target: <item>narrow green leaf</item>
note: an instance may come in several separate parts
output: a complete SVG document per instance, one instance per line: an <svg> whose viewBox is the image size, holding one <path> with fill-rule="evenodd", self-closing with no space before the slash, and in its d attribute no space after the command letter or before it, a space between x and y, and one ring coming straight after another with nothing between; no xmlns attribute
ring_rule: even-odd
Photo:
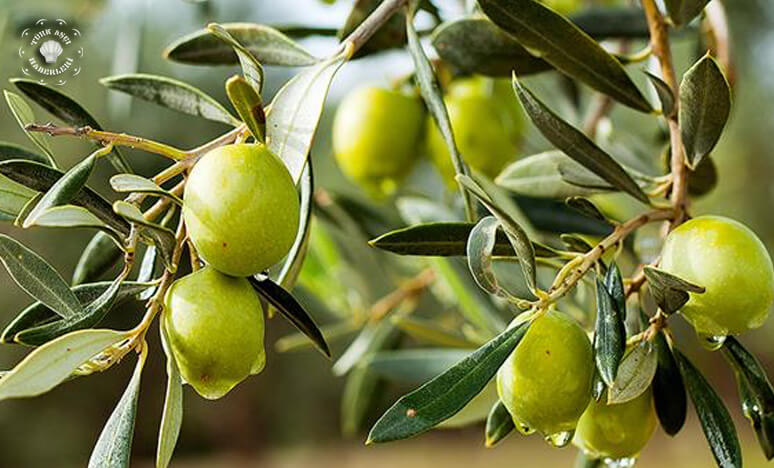
<svg viewBox="0 0 774 468"><path fill-rule="evenodd" d="M47 136L38 132L30 132L26 130L26 126L35 122L35 117L31 108L22 97L10 91L4 90L4 95L7 103L11 111L17 122L22 128L30 140L40 149L44 152L47 157L47 163L53 167L57 167L55 159Z"/></svg>
<svg viewBox="0 0 774 468"><path fill-rule="evenodd" d="M675 97L674 92L667 83L665 83L661 78L646 70L644 72L650 81L654 88L661 104L662 113L666 116L671 116L675 109Z"/></svg>
<svg viewBox="0 0 774 468"><path fill-rule="evenodd" d="M262 63L268 65L301 66L313 65L318 59L310 54L294 41L279 31L268 26L251 23L225 23L220 25L233 37L242 44ZM179 62L197 65L237 64L239 60L234 50L228 45L214 37L207 29L202 29L181 38L176 41L165 49L164 54L165 58Z"/></svg>
<svg viewBox="0 0 774 468"><path fill-rule="evenodd" d="M622 166L584 134L566 122L548 108L527 89L522 86L514 75L513 82L515 92L521 101L525 110L535 125L548 140L570 157L612 185L626 192L644 203L648 204L648 198L637 184Z"/></svg>
<svg viewBox="0 0 774 468"><path fill-rule="evenodd" d="M157 251L156 247L152 245L146 247L137 277L137 282L148 282L153 279L156 267ZM146 300L151 298L156 289L154 286L138 294L138 300Z"/></svg>
<svg viewBox="0 0 774 468"><path fill-rule="evenodd" d="M176 111L231 125L238 125L239 121L216 100L199 89L183 82L162 76L146 74L127 74L103 78L98 81L109 89L122 92Z"/></svg>
<svg viewBox="0 0 774 468"><path fill-rule="evenodd" d="M499 399L495 378L486 385L482 391L478 394L459 411L453 416L443 421L436 426L437 429L455 429L485 422L491 408Z"/></svg>
<svg viewBox="0 0 774 468"><path fill-rule="evenodd" d="M244 75L247 81L259 95L262 92L264 80L264 73L263 68L259 61L250 51L227 31L224 27L216 23L210 23L207 27L208 31L221 41L230 45L233 49L237 56Z"/></svg>
<svg viewBox="0 0 774 468"><path fill-rule="evenodd" d="M594 349L596 366L605 383L610 387L614 384L620 363L626 349L626 334L624 322L625 317L603 282L596 279L597 317L595 326Z"/></svg>
<svg viewBox="0 0 774 468"><path fill-rule="evenodd" d="M248 278L249 282L262 298L268 302L274 307L300 331L304 333L326 357L332 357L325 339L312 318L295 298L278 284L274 282L269 278L264 276L256 276Z"/></svg>
<svg viewBox="0 0 774 468"><path fill-rule="evenodd" d="M468 177L464 175L457 175L458 181L478 199L500 222L504 230L516 253L523 270L524 276L531 290L536 290L536 276L535 253L532 244L524 230L506 213L498 206L493 203L488 194L483 191L478 184Z"/></svg>
<svg viewBox="0 0 774 468"><path fill-rule="evenodd" d="M44 156L13 143L4 141L0 141L0 161L15 159L25 159L48 165L49 159L45 156Z"/></svg>
<svg viewBox="0 0 774 468"><path fill-rule="evenodd" d="M297 182L302 174L330 85L335 74L348 58L346 51L298 74L284 85L276 94L271 104L271 109L267 115L266 135L268 148L281 158L288 168L293 180Z"/></svg>
<svg viewBox="0 0 774 468"><path fill-rule="evenodd" d="M494 216L488 216L481 219L471 231L468 239L467 252L468 266L474 279L479 286L490 294L507 298L510 294L499 285L496 276L492 267L492 254L495 244L496 236L500 223Z"/></svg>
<svg viewBox="0 0 774 468"><path fill-rule="evenodd" d="M110 184L114 191L122 193L140 193L160 195L169 199L179 206L182 206L183 202L178 196L162 188L149 179L133 174L118 174L111 177Z"/></svg>
<svg viewBox="0 0 774 468"><path fill-rule="evenodd" d="M680 309L690 298L689 293L695 293L699 294L705 291L704 287L693 284L674 275L647 265L644 269L644 273L650 287L649 289L658 306L667 314L673 313Z"/></svg>
<svg viewBox="0 0 774 468"><path fill-rule="evenodd" d="M709 0L665 0L667 11L673 23L678 26L688 24L703 11Z"/></svg>
<svg viewBox="0 0 774 468"><path fill-rule="evenodd" d="M78 285L96 280L116 263L121 257L123 252L106 232L98 232L92 238L83 251L74 270L72 281L72 285Z"/></svg>
<svg viewBox="0 0 774 468"><path fill-rule="evenodd" d="M369 413L374 407L384 385L379 376L369 370L367 366L357 366L348 373L342 394L340 406L341 430L344 437L353 437L359 433Z"/></svg>
<svg viewBox="0 0 774 468"><path fill-rule="evenodd" d="M104 427L97 441L89 460L88 468L128 468L130 464L131 450L142 371L145 361L146 354L144 351L140 356L131 379L121 398Z"/></svg>
<svg viewBox="0 0 774 468"><path fill-rule="evenodd" d="M489 448L493 447L503 440L512 433L515 427L512 417L503 403L498 400L496 404L492 407L490 412L487 418L485 432L485 446Z"/></svg>
<svg viewBox="0 0 774 468"><path fill-rule="evenodd" d="M655 375L658 360L657 353L650 342L644 341L634 347L622 360L619 367L614 381L608 391L608 404L618 404L627 402L636 398L648 389Z"/></svg>
<svg viewBox="0 0 774 468"><path fill-rule="evenodd" d="M679 122L687 160L690 167L694 167L714 149L724 129L730 113L731 103L731 92L727 81L718 63L710 55L705 55L685 73L680 88Z"/></svg>
<svg viewBox="0 0 774 468"><path fill-rule="evenodd" d="M606 223L610 222L596 206L593 202L586 198L576 196L565 199L565 202L568 206L587 216L601 221Z"/></svg>
<svg viewBox="0 0 774 468"><path fill-rule="evenodd" d="M42 258L19 242L5 234L0 234L0 260L4 265L15 282L31 296L43 303L64 318L76 315L82 310L80 303L57 271Z"/></svg>
<svg viewBox="0 0 774 468"><path fill-rule="evenodd" d="M421 342L432 344L438 346L457 348L471 348L481 344L472 341L466 338L455 330L440 326L436 321L432 320L404 317L392 317L391 319L395 326L408 335Z"/></svg>
<svg viewBox="0 0 774 468"><path fill-rule="evenodd" d="M11 79L10 81L23 93L53 115L67 124L76 127L88 126L95 130L104 130L91 114L72 98L57 90L33 80L23 79ZM129 163L116 147L107 157L111 163L118 172L133 172Z"/></svg>
<svg viewBox="0 0 774 468"><path fill-rule="evenodd" d="M665 432L671 436L676 435L683 427L687 412L687 399L683 380L672 352L662 332L658 334L654 342L658 358L658 363L652 386L656 413Z"/></svg>
<svg viewBox="0 0 774 468"><path fill-rule="evenodd" d="M47 209L38 216L35 221L35 226L41 227L58 228L88 228L97 229L109 237L120 254L121 250L117 245L123 245L124 239L93 214L84 208L72 205L65 205Z"/></svg>
<svg viewBox="0 0 774 468"><path fill-rule="evenodd" d="M674 349L674 355L704 432L716 461L720 467L727 467L742 468L742 454L733 422L721 399L701 374L685 356L679 350Z"/></svg>
<svg viewBox="0 0 774 468"><path fill-rule="evenodd" d="M500 366L517 345L528 328L528 323L508 329L455 365L418 389L399 399L377 422L370 431L367 443L376 442L385 442L407 438L425 432L458 412L485 387L495 374Z"/></svg>
<svg viewBox="0 0 774 468"><path fill-rule="evenodd" d="M226 83L226 91L230 101L254 137L258 142L263 142L265 138L266 126L266 116L264 112L261 96L255 90L245 79L238 75L234 75Z"/></svg>
<svg viewBox="0 0 774 468"><path fill-rule="evenodd" d="M0 174L18 183L38 192L45 193L63 176L62 172L49 166L31 161L23 160L8 160L0 163ZM129 234L130 226L124 219L114 213L111 204L101 196L88 187L84 187L72 197L71 204L82 206L90 211L116 231L125 236Z"/></svg>
<svg viewBox="0 0 774 468"><path fill-rule="evenodd" d="M277 276L277 281L284 289L291 289L295 284L302 269L308 248L311 234L312 211L315 186L314 182L312 158L309 158L300 179L300 202L299 213L300 219L298 231L293 244L280 271Z"/></svg>
<svg viewBox="0 0 774 468"><path fill-rule="evenodd" d="M107 348L129 338L128 333L102 329L91 329L78 331L68 334L50 342L36 349L29 354L0 380L0 400L14 398L33 397L51 390L66 379L84 363Z"/></svg>
<svg viewBox="0 0 774 468"><path fill-rule="evenodd" d="M164 405L159 433L159 437L156 455L156 468L166 468L170 463L180 432L183 415L183 382L176 361L169 348L169 340L162 320L160 327L162 345L167 359L166 369L168 377Z"/></svg>
<svg viewBox="0 0 774 468"><path fill-rule="evenodd" d="M620 62L606 51L595 41L570 21L536 0L479 0L479 4L484 12L492 21L514 37L521 45L565 74L580 81L630 107L645 112L651 112L652 108L629 77Z"/></svg>
<svg viewBox="0 0 774 468"><path fill-rule="evenodd" d="M713 158L702 158L694 169L688 171L688 186L687 188L689 195L696 197L702 196L710 192L717 186L718 180L718 170Z"/></svg>
<svg viewBox="0 0 774 468"><path fill-rule="evenodd" d="M378 352L370 357L367 364L369 369L382 377L392 381L419 384L431 379L445 371L470 354L472 350L433 348L415 348Z"/></svg>
<svg viewBox="0 0 774 468"><path fill-rule="evenodd" d="M576 234L567 233L560 235L560 239L565 245L570 250L574 252L583 253L588 252L594 248L586 239L581 236Z"/></svg>
<svg viewBox="0 0 774 468"><path fill-rule="evenodd" d="M6 177L0 175L0 220L9 221L13 221L17 218L24 208L37 193L27 187L17 183Z"/></svg>
<svg viewBox="0 0 774 468"><path fill-rule="evenodd" d="M501 187L521 195L543 198L563 199L569 197L588 195L606 191L601 189L580 187L565 181L559 169L561 163L571 165L597 179L610 190L611 187L592 173L560 151L553 150L522 158L510 164L503 169L494 181Z"/></svg>

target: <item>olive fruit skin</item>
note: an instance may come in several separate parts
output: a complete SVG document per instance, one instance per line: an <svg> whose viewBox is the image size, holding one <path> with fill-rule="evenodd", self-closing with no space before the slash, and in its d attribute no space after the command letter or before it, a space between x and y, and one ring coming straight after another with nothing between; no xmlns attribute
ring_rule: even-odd
<svg viewBox="0 0 774 468"><path fill-rule="evenodd" d="M163 319L170 350L175 359L184 380L192 386L202 397L215 400L222 397L249 375L261 372L265 364L264 335L264 320L260 300L246 279L227 276L210 267L205 268L175 281L166 294Z"/></svg>
<svg viewBox="0 0 774 468"><path fill-rule="evenodd" d="M524 134L525 120L520 102L516 98L508 80L491 80L478 77L455 80L451 83L444 100L446 105L457 147L466 163L476 170L491 178L495 177L507 164L518 156ZM426 144L427 152L449 188L455 187L455 172L448 148L442 135L434 121L428 117Z"/></svg>
<svg viewBox="0 0 774 468"><path fill-rule="evenodd" d="M210 265L225 274L244 277L258 273L279 262L287 253L293 244L299 226L299 198L293 181L284 163L263 144L236 144L221 147L208 152L193 168L186 184L183 214L189 236L203 259Z"/></svg>
<svg viewBox="0 0 774 468"><path fill-rule="evenodd" d="M607 405L604 397L600 402L592 401L581 417L574 438L574 444L593 456L616 459L631 458L637 457L649 440L655 430L657 422L652 396L652 391L649 387L645 392L632 400L619 404Z"/></svg>
<svg viewBox="0 0 774 468"><path fill-rule="evenodd" d="M774 269L771 258L762 242L749 228L732 219L716 216L701 216L688 221L671 232L665 241L660 266L663 270L705 288L705 292L700 294L690 293L690 298L680 311L700 335L719 336L741 333L760 326L764 323L774 300Z"/></svg>
<svg viewBox="0 0 774 468"><path fill-rule="evenodd" d="M572 318L555 311L550 311L535 319L514 351L506 360L497 372L497 389L501 400L511 415L517 428L523 432L537 430L545 436L549 436L574 430L578 420L590 401L593 372L592 348L586 333Z"/></svg>
<svg viewBox="0 0 774 468"><path fill-rule="evenodd" d="M377 198L390 194L397 188L397 184L407 176L418 158L420 140L422 135L424 118L424 108L419 98L405 95L400 92L373 86L359 88L348 94L341 102L335 114L333 125L332 142L334 155L342 172L370 195Z"/></svg>

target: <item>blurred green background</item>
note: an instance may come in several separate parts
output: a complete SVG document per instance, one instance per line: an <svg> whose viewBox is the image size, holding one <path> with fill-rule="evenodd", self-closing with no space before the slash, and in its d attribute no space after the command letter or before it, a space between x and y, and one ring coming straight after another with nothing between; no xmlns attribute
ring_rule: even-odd
<svg viewBox="0 0 774 468"><path fill-rule="evenodd" d="M568 466L575 455L574 449L552 450L536 436L528 438L513 436L496 449L484 450L482 428L437 432L407 442L378 447L363 447L364 435L346 440L339 433L339 404L343 381L332 376L329 362L313 352L279 354L270 349L265 372L245 382L220 401L205 401L186 388L184 424L173 466L207 467L220 466L293 467L302 466L373 467ZM210 22L251 21L274 25L311 25L335 28L343 24L353 1L339 0L331 5L319 0L215 0L205 3L176 0L0 0L0 82L20 75L19 34L26 24L39 18L67 18L83 31L83 73L63 86L65 92L77 98L108 129L142 135L188 149L225 131L224 127L109 92L95 81L102 76L140 71L171 76L194 84L225 103L223 80L237 71L233 67L203 68L170 63L161 58L161 50L173 40ZM727 3L738 75L734 98L735 106L729 128L714 156L721 176L719 188L696 204L696 213L712 212L730 216L749 224L774 252L774 139L774 5L768 0L737 0ZM0 467L83 466L100 431L128 379L132 366L126 363L97 376L68 383L38 399L0 403ZM331 161L328 138L333 107L345 92L362 82L386 84L411 70L410 58L400 50L346 64L335 80L313 152L320 185L359 195L341 176ZM152 467L166 376L160 352L155 352L145 371L135 434L134 464ZM659 432L643 454L640 466L711 466L712 460L692 412L686 429L673 441ZM4 223L0 230L24 241L69 277L90 232L23 232ZM732 375L717 355L690 351L729 403L745 448L746 467L764 466L764 460L739 409ZM30 299L1 270L0 275L0 322L7 323ZM771 345L774 320L743 338L770 371L774 373L774 349ZM90 150L86 143L60 138L53 143L61 165L68 167ZM0 139L31 146L4 105L0 113ZM150 176L165 163L153 155L128 151L138 172ZM111 314L111 326L135 324L142 311L140 304L131 304ZM267 98L293 74L295 70L270 68L267 75ZM0 368L11 367L25 351L8 345L0 350ZM336 47L335 40L314 38L303 41L312 52L322 55ZM268 323L268 344L292 330L283 320ZM450 16L461 13L461 1L439 0ZM92 181L106 180L109 170L106 164ZM384 410L395 395L386 395L379 410ZM106 182L92 184L108 196ZM36 107L36 115L45 122L45 112Z"/></svg>

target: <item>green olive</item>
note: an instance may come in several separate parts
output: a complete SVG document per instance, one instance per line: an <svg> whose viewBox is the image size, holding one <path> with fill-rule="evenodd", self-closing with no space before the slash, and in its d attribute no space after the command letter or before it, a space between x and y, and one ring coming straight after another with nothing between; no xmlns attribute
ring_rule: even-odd
<svg viewBox="0 0 774 468"><path fill-rule="evenodd" d="M512 89L509 80L493 80L477 77L457 80L450 84L445 101L457 146L464 160L474 169L493 179L510 161L518 155L523 138L525 122L521 106ZM428 119L427 150L433 162L449 187L453 187L455 171L445 140L432 119Z"/></svg>
<svg viewBox="0 0 774 468"><path fill-rule="evenodd" d="M513 418L517 428L526 433L536 430L547 437L573 431L580 417L590 401L593 370L592 348L586 333L572 318L555 311L550 311L533 321L522 340L498 371L497 378L498 394Z"/></svg>
<svg viewBox="0 0 774 468"><path fill-rule="evenodd" d="M370 86L354 90L343 99L336 112L333 124L332 142L334 155L342 172L372 196L379 197L392 193L409 172L418 158L418 148L423 128L424 108L419 98L408 96L396 91Z"/></svg>
<svg viewBox="0 0 774 468"><path fill-rule="evenodd" d="M293 181L284 163L263 144L238 144L220 147L206 154L194 167L188 179L185 191L183 212L188 234L203 259L214 268L226 274L244 277L258 273L279 262L287 253L293 244L299 226L299 198Z"/></svg>
<svg viewBox="0 0 774 468"><path fill-rule="evenodd" d="M641 395L632 400L620 404L608 405L604 399L599 402L592 401L579 420L573 443L594 457L598 457L615 459L636 458L652 436L656 426L656 418L652 398L652 392L650 388Z"/></svg>
<svg viewBox="0 0 774 468"><path fill-rule="evenodd" d="M774 271L771 258L762 242L751 230L739 222L719 216L702 216L684 223L669 234L664 246L660 265L663 270L705 288L706 292L699 294L690 293L690 299L680 310L699 334L717 337L741 333L761 326L767 318L774 299Z"/></svg>
<svg viewBox="0 0 774 468"><path fill-rule="evenodd" d="M166 294L163 318L171 352L176 361L182 376L203 398L218 400L249 375L260 373L265 364L264 337L264 320L260 300L246 279L228 276L207 267L175 281Z"/></svg>

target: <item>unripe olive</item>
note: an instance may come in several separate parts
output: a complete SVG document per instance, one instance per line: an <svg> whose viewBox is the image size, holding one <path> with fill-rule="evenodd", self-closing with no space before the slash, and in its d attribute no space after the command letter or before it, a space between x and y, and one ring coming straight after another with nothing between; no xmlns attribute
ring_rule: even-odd
<svg viewBox="0 0 774 468"><path fill-rule="evenodd" d="M185 189L183 214L189 236L203 259L214 268L229 275L246 277L264 270L280 261L287 254L293 243L299 226L299 198L293 181L284 163L263 144L236 144L220 147L206 154L194 167L190 175Z"/></svg>
<svg viewBox="0 0 774 468"><path fill-rule="evenodd" d="M650 388L633 400L619 404L607 405L605 399L599 402L592 401L578 422L574 440L574 444L595 457L616 459L636 458L652 436L656 426L656 417L652 397L652 392Z"/></svg>
<svg viewBox="0 0 774 468"><path fill-rule="evenodd" d="M246 279L227 276L209 266L178 280L171 286L166 295L163 319L171 350L184 380L188 383L205 399L219 399L249 375L259 373L265 365L264 336L264 320L260 300Z"/></svg>
<svg viewBox="0 0 774 468"><path fill-rule="evenodd" d="M477 77L457 80L451 83L445 101L457 146L465 162L474 169L492 178L499 174L505 165L517 156L523 138L525 121L520 104L514 93L508 80L492 80ZM454 167L444 138L433 120L428 117L427 149L432 161L438 169L447 185L454 186Z"/></svg>
<svg viewBox="0 0 774 468"><path fill-rule="evenodd" d="M706 292L699 294L690 293L690 300L682 307L681 312L700 335L723 336L730 334L738 334L762 325L768 315L774 299L774 271L771 258L762 242L751 230L739 222L719 216L703 216L688 221L671 232L665 242L660 266L665 271L705 288Z"/></svg>
<svg viewBox="0 0 774 468"><path fill-rule="evenodd" d="M343 99L336 112L333 124L332 140L334 155L343 173L358 184L369 194L376 197L390 194L410 171L418 157L418 148L423 128L424 116L424 109L419 98L408 96L396 91L370 86L356 89Z"/></svg>
<svg viewBox="0 0 774 468"><path fill-rule="evenodd" d="M498 395L511 415L517 428L526 433L536 429L546 437L573 431L580 417L590 401L593 370L592 348L586 333L572 318L555 311L551 311L535 319L514 351L500 368L497 375Z"/></svg>

